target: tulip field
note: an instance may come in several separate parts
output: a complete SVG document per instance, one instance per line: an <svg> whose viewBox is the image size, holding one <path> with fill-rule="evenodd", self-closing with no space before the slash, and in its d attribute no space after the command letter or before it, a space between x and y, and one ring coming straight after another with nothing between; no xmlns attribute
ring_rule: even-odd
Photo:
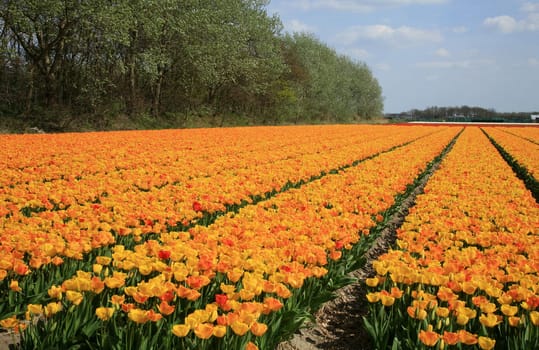
<svg viewBox="0 0 539 350"><path fill-rule="evenodd" d="M534 198L485 136L478 128L467 128L427 184L398 232L397 246L377 259L374 264L377 275L366 280L369 291L367 298L371 304L365 325L375 340L377 348L386 348L393 345L408 349L475 349L539 349L539 206ZM515 135L520 135L517 128L509 134L504 129L485 128L485 132L522 164L530 167L528 172L536 174L539 151L537 130L521 132L530 136L529 141Z"/></svg>
<svg viewBox="0 0 539 350"><path fill-rule="evenodd" d="M14 349L272 349L295 333L341 287L353 281L347 274L365 265L367 252L401 202L428 174L432 173L398 231L396 244L372 263L376 274L365 281L368 313L357 327L367 329L375 349L539 349L539 212L537 182L539 171L539 127L518 127L422 125L333 125L21 135L0 135L0 337Z"/></svg>

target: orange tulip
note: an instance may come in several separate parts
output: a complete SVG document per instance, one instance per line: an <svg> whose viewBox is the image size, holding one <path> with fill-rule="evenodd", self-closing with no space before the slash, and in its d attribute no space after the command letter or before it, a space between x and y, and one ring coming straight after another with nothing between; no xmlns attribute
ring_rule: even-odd
<svg viewBox="0 0 539 350"><path fill-rule="evenodd" d="M12 329L16 327L19 323L16 316L12 316L12 317L1 320L0 321L0 326L1 326L8 329Z"/></svg>
<svg viewBox="0 0 539 350"><path fill-rule="evenodd" d="M419 308L409 306L408 308L407 306L407 312L410 317L415 319L422 320L426 318L427 317L427 313L426 310Z"/></svg>
<svg viewBox="0 0 539 350"><path fill-rule="evenodd" d="M419 340L424 344L431 347L435 346L441 336L437 333L432 331L427 331L421 330L419 333Z"/></svg>
<svg viewBox="0 0 539 350"><path fill-rule="evenodd" d="M465 330L458 330L457 333L459 337L460 342L467 345L472 345L477 344L478 338L477 340L477 335L470 333Z"/></svg>
<svg viewBox="0 0 539 350"><path fill-rule="evenodd" d="M167 303L169 302L163 301L159 304L158 308L160 313L166 316L167 316L173 313L176 307Z"/></svg>
<svg viewBox="0 0 539 350"><path fill-rule="evenodd" d="M459 336L457 333L444 331L442 338L445 344L449 345L453 345L457 344L460 340Z"/></svg>
<svg viewBox="0 0 539 350"><path fill-rule="evenodd" d="M277 299L272 297L266 297L264 300L262 313L266 314L280 310L283 306L283 305L280 300Z"/></svg>
<svg viewBox="0 0 539 350"><path fill-rule="evenodd" d="M510 325L510 326L515 327L519 326L521 322L521 318L519 317L514 316L510 316L509 318L508 316L508 321Z"/></svg>
<svg viewBox="0 0 539 350"><path fill-rule="evenodd" d="M201 323L195 327L194 332L197 337L201 339L208 339L212 336L214 331L214 327L212 324L208 323Z"/></svg>
<svg viewBox="0 0 539 350"><path fill-rule="evenodd" d="M251 325L250 329L252 334L259 337L265 334L268 328L268 327L266 324L257 322L255 322Z"/></svg>
<svg viewBox="0 0 539 350"><path fill-rule="evenodd" d="M245 350L259 350L259 347L255 344L252 342L248 342L245 348Z"/></svg>

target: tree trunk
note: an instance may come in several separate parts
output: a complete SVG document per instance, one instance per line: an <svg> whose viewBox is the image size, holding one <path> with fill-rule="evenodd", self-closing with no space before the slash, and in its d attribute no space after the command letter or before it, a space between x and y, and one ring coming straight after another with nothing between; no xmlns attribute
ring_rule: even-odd
<svg viewBox="0 0 539 350"><path fill-rule="evenodd" d="M155 87L153 96L152 107L152 115L154 118L158 117L160 113L159 108L160 110L160 101L162 85L163 80L164 76L164 72L161 70L159 70L157 81L156 80Z"/></svg>
<svg viewBox="0 0 539 350"><path fill-rule="evenodd" d="M24 115L27 116L29 115L32 108L32 101L34 94L34 72L35 68L32 64L29 69L29 79L27 93L26 92L25 102Z"/></svg>
<svg viewBox="0 0 539 350"><path fill-rule="evenodd" d="M131 117L135 115L136 111L137 95L136 90L136 63L135 56L136 48L138 37L138 31L134 30L130 32L131 41L126 57L126 64L128 68L128 88L129 90L126 103L126 109L127 115Z"/></svg>

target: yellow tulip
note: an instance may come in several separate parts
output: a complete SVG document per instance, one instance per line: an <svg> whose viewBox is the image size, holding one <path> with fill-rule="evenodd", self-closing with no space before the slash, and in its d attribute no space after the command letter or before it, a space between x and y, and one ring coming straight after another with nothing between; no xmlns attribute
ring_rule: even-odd
<svg viewBox="0 0 539 350"><path fill-rule="evenodd" d="M139 309L137 308L132 308L128 313L128 318L135 322L136 323L141 324L145 323L150 320L149 319L148 315L146 310Z"/></svg>
<svg viewBox="0 0 539 350"><path fill-rule="evenodd" d="M467 324L469 320L469 317L464 314L460 313L459 315L458 313L456 320L457 324L462 326Z"/></svg>
<svg viewBox="0 0 539 350"><path fill-rule="evenodd" d="M496 342L495 340L488 337L479 336L478 340L478 344L481 349L486 350L490 350L494 348Z"/></svg>
<svg viewBox="0 0 539 350"><path fill-rule="evenodd" d="M449 316L449 314L450 310L448 308L444 307L438 307L436 310L436 314L438 317L445 318Z"/></svg>
<svg viewBox="0 0 539 350"><path fill-rule="evenodd" d="M83 300L83 296L82 293L68 290L66 293L66 298L75 305L79 305L82 301Z"/></svg>
<svg viewBox="0 0 539 350"><path fill-rule="evenodd" d="M109 265L111 262L112 258L105 256L100 256L96 257L96 259L97 264L99 264L105 266Z"/></svg>
<svg viewBox="0 0 539 350"><path fill-rule="evenodd" d="M230 326L233 331L236 335L242 336L249 331L249 326L245 323L238 321L234 322L230 325Z"/></svg>
<svg viewBox="0 0 539 350"><path fill-rule="evenodd" d="M55 314L62 310L62 304L59 302L51 302L45 306L44 313L46 317L50 317Z"/></svg>
<svg viewBox="0 0 539 350"><path fill-rule="evenodd" d="M372 277L374 278L367 278L365 281L367 285L367 286L372 287L376 287L379 283L379 279L376 277Z"/></svg>
<svg viewBox="0 0 539 350"><path fill-rule="evenodd" d="M539 311L531 311L529 315L531 323L535 326L539 326Z"/></svg>
<svg viewBox="0 0 539 350"><path fill-rule="evenodd" d="M190 327L184 324L177 324L172 327L172 332L175 336L179 337L183 337L187 336L187 335L191 329Z"/></svg>
<svg viewBox="0 0 539 350"><path fill-rule="evenodd" d="M487 314L482 314L479 318L480 322L485 326L490 328L494 327L500 323L501 322L495 314L491 313Z"/></svg>
<svg viewBox="0 0 539 350"><path fill-rule="evenodd" d="M227 332L227 327L223 325L215 325L213 329L213 336L218 337L216 338L221 338L225 336Z"/></svg>
<svg viewBox="0 0 539 350"><path fill-rule="evenodd" d="M27 307L27 311L31 314L35 315L39 315L43 313L43 306L39 304L28 304Z"/></svg>
<svg viewBox="0 0 539 350"><path fill-rule="evenodd" d="M98 307L95 312L97 317L102 320L105 321L109 320L113 315L114 313L114 308L104 307Z"/></svg>
<svg viewBox="0 0 539 350"><path fill-rule="evenodd" d="M380 300L383 305L386 306L391 306L394 304L395 300L394 296L382 294L380 296Z"/></svg>
<svg viewBox="0 0 539 350"><path fill-rule="evenodd" d="M501 305L500 309L503 314L507 316L513 316L518 312L518 308L517 306L513 306L506 304L502 304L504 305Z"/></svg>
<svg viewBox="0 0 539 350"><path fill-rule="evenodd" d="M378 292L374 293L367 293L366 297L369 302L371 303L375 303L379 301L380 299L380 293Z"/></svg>
<svg viewBox="0 0 539 350"><path fill-rule="evenodd" d="M95 274L100 274L103 268L103 265L99 264L93 264L93 265L92 269Z"/></svg>

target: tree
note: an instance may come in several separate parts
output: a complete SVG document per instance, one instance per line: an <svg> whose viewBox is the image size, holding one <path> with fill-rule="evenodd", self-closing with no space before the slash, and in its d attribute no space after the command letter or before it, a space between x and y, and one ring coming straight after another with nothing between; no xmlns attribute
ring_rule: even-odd
<svg viewBox="0 0 539 350"><path fill-rule="evenodd" d="M26 121L46 129L65 129L73 121L80 123L87 122L97 128L108 128L110 119L126 113L135 122L140 116L152 120L181 115L210 116L215 124L221 125L229 118L242 118L253 123L266 123L312 121L349 121L359 116L368 117L380 113L382 108L381 89L366 65L341 56L314 37L306 34L281 35L282 25L278 17L266 13L266 0L1 0L0 9L0 113L34 115L41 118Z"/></svg>
<svg viewBox="0 0 539 350"><path fill-rule="evenodd" d="M349 121L358 117L369 118L382 114L383 104L380 86L366 65L362 63L355 62L347 57L338 54L310 34L301 33L289 36L284 39L291 48L288 52L294 52L298 59L295 63L296 71L301 72L302 82L297 88L296 95L302 96L301 102L304 113L312 118L329 121Z"/></svg>
<svg viewBox="0 0 539 350"><path fill-rule="evenodd" d="M64 54L64 49L66 41L72 33L72 29L80 18L79 8L80 4L74 1L68 2L57 0L30 0L26 1L6 0L1 3L0 14L6 26L11 32L15 41L23 48L25 57L28 61L30 75L39 74L44 80L44 90L47 106L52 105L55 97L57 74L61 67ZM28 104L33 96L33 80L29 86Z"/></svg>

